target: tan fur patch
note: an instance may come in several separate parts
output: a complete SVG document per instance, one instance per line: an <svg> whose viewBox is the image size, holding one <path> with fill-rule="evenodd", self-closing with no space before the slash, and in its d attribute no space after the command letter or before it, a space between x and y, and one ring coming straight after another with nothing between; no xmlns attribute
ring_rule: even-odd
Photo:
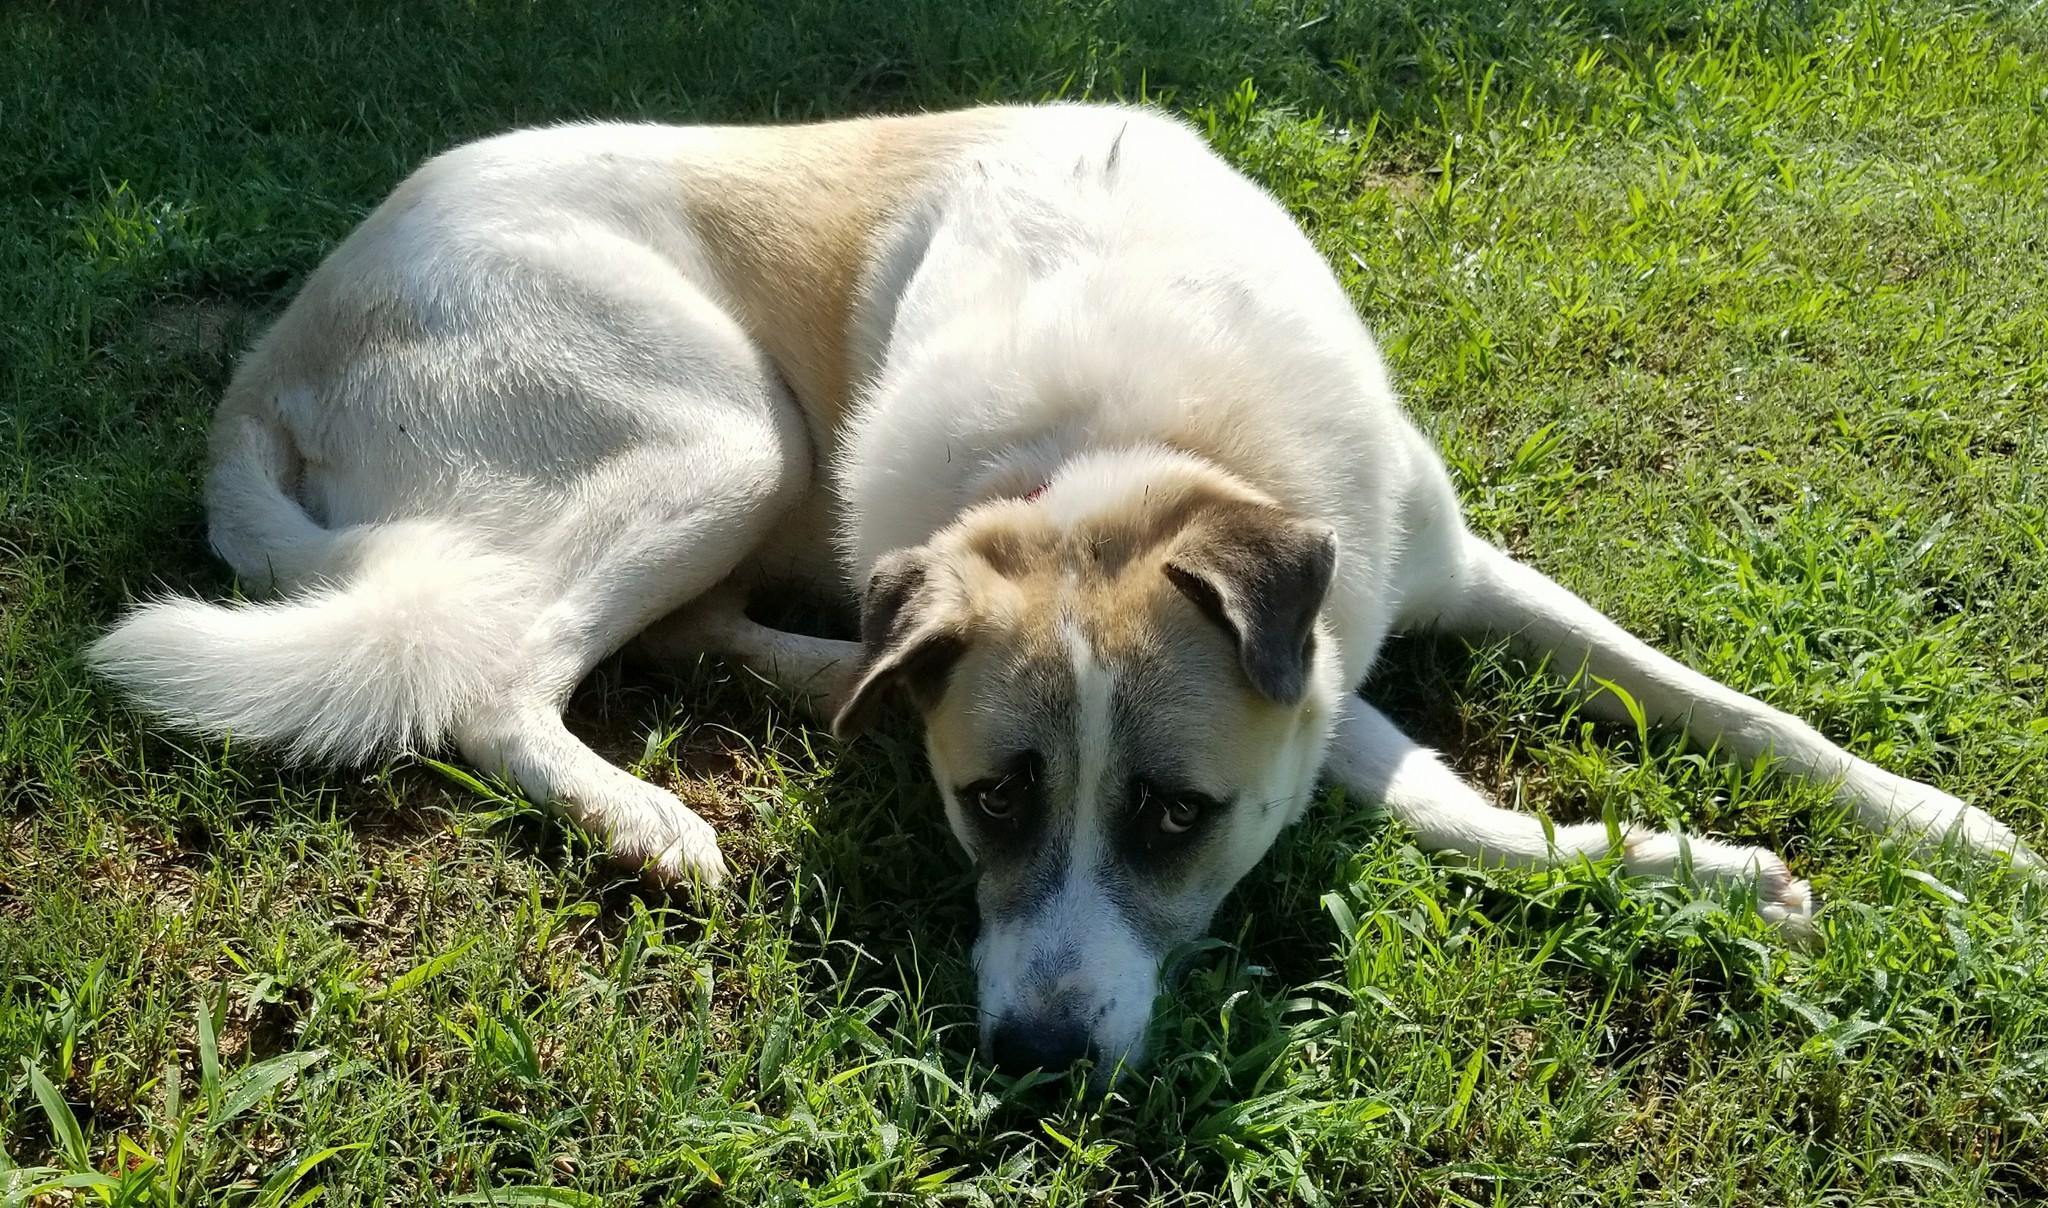
<svg viewBox="0 0 2048 1208"><path fill-rule="evenodd" d="M1234 787L1267 758L1293 713L1264 699L1247 683L1231 640L1174 586L1163 568L1177 540L1208 518L1248 506L1244 489L1220 478L1147 493L1063 532L1022 500L983 506L933 542L942 564L965 589L956 601L974 638L952 675L945 698L925 719L938 773L960 784L985 775L1013 751L992 749L1017 720L1072 704L1044 691L1048 683L1070 688L1062 626L1077 627L1095 657L1141 698L1146 745L1187 761L1189 774L1220 793ZM1040 718L1042 729L1057 729L1058 718Z"/></svg>
<svg viewBox="0 0 2048 1208"><path fill-rule="evenodd" d="M762 344L799 399L822 451L830 449L857 369L849 360L848 341L852 304L879 230L906 207L917 186L954 151L1000 122L999 109L736 131L721 155L696 157L680 167L682 197L750 333Z"/></svg>

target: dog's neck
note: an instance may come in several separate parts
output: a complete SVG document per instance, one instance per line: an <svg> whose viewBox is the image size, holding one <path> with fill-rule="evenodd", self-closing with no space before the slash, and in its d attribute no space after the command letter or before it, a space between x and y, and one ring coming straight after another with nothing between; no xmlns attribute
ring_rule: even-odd
<svg viewBox="0 0 2048 1208"><path fill-rule="evenodd" d="M1066 451L1054 437L1025 442L1014 448L995 452L981 471L969 475L963 480L954 515L983 503L1006 499L1035 500L1043 495L1052 481L1079 451Z"/></svg>
<svg viewBox="0 0 2048 1208"><path fill-rule="evenodd" d="M970 511L994 503L1023 500L1052 510L1057 517L1078 518L1108 502L1153 485L1194 475L1227 483L1249 497L1266 498L1264 487L1214 459L1159 440L1104 443L1072 431L1049 431L970 455L958 449L915 490L869 494L862 507L849 506L842 518L841 541L850 584L864 584L873 560L890 551L920 545Z"/></svg>

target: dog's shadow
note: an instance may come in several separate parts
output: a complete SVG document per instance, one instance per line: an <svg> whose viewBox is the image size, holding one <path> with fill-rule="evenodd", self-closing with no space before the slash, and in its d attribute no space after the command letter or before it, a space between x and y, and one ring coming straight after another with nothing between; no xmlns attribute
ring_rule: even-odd
<svg viewBox="0 0 2048 1208"><path fill-rule="evenodd" d="M894 997L901 1033L927 1039L923 1058L938 1060L954 1074L983 1068L976 1054L975 987L968 956L976 926L972 868L950 834L911 724L901 715L874 737L842 746L811 727L745 672L708 659L695 671L658 672L615 661L600 669L572 701L568 724L602 754L670 788L715 823L734 869L734 884L753 909L783 910L807 928L829 914L832 932L791 937L811 952L815 993L836 998L848 989ZM1187 972L1170 984L1152 1050L1163 1056L1204 1029L1186 1022L1253 983L1273 993L1330 976L1340 951L1320 899L1343 885L1352 854L1388 838L1386 819L1373 803L1352 801L1327 792L1224 907L1214 927L1223 940L1202 945ZM1459 699L1476 657L1463 641L1422 637L1393 642L1368 693L1406 732L1446 752L1452 763L1484 780L1510 773L1496 744L1475 740ZM543 859L558 859L557 828L530 820L518 825L517 840ZM600 894L614 926L647 891L615 880ZM1258 1030L1283 1026L1278 1016L1244 1019L1232 1043L1249 1052L1276 1038Z"/></svg>
<svg viewBox="0 0 2048 1208"><path fill-rule="evenodd" d="M786 888L799 881L840 908L837 939L852 942L880 968L911 961L929 988L958 990L959 1011L943 1013L959 1028L958 1054L972 1052L972 979L965 966L975 927L972 868L950 833L910 718L900 714L869 739L842 745L815 728L747 672L708 659L696 670L651 670L614 659L595 673L572 700L568 724L600 753L670 788L717 825L738 880ZM1399 726L1484 789L1501 787L1532 768L1531 758L1501 741L1501 716L1561 710L1564 689L1544 683L1537 668L1497 649L1476 649L1462 638L1421 635L1391 640L1364 694ZM1389 837L1388 819L1376 802L1350 799L1335 789L1325 791L1222 908L1213 930L1233 957L1289 985L1328 975L1333 954L1320 898L1341 887L1355 854ZM1478 717L1466 702L1483 695L1491 700L1505 684L1521 685L1516 702ZM550 860L562 844L529 821L519 840ZM1627 749L1637 738L1622 727L1596 722L1600 742ZM644 752L673 736L664 759L649 767ZM1528 902L1499 906L1503 918Z"/></svg>
<svg viewBox="0 0 2048 1208"><path fill-rule="evenodd" d="M568 726L604 757L668 788L715 825L734 872L721 910L770 913L791 923L788 958L818 1001L886 1002L867 1026L965 1085L995 1094L999 1111L1031 1114L1079 1093L1078 1078L1016 1083L988 1072L977 1053L976 991L969 955L976 927L972 869L951 835L909 719L901 717L871 738L843 746L809 725L749 673L711 659L694 668L656 670L615 658L596 670L571 699ZM1399 840L1375 805L1326 792L1223 906L1207 942L1167 984L1150 1040L1152 1070L1120 1085L1105 1123L1142 1148L1191 1111L1196 1088L1211 1110L1255 1092L1261 1070L1287 1046L1290 1021L1278 1005L1296 988L1341 976L1342 944L1321 899L1346 892L1356 853ZM706 939L710 913L690 891L654 889L606 862L600 845L560 818L456 767L414 759L349 783L319 771L275 769L283 793L318 798L364 847L421 846L442 855L451 829L502 843L514 864L538 865L595 905L588 942L616 947L651 905L679 943ZM1513 772L1496 736L1472 722L1473 674L1494 675L1497 661L1457 640L1422 637L1392 642L1366 694L1406 732L1443 752L1459 770L1483 783ZM1481 909L1506 926L1546 927L1550 918L1526 899L1496 893ZM211 859L202 825L178 830L191 860ZM744 947L710 935L710 951L743 961ZM249 803L239 821L261 824L264 812L291 807ZM1253 1006L1236 1010L1226 1038L1216 1021L1248 992ZM1453 885L1469 874L1440 871Z"/></svg>

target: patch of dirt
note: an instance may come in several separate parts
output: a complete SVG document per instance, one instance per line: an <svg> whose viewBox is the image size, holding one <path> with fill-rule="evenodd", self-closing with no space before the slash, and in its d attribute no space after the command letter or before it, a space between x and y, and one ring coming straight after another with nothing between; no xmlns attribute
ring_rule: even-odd
<svg viewBox="0 0 2048 1208"><path fill-rule="evenodd" d="M749 804L749 790L757 791L772 782L765 766L771 761L801 768L813 758L804 748L801 724L776 707L770 691L751 682L744 671L728 670L709 659L700 670L681 681L645 677L616 663L598 670L573 697L565 718L570 729L610 762L627 767L639 766L646 758L650 736L673 729L682 731L649 766L638 769L649 781L672 792L718 830L732 857L732 839L744 840L760 829Z"/></svg>
<svg viewBox="0 0 2048 1208"><path fill-rule="evenodd" d="M326 890L333 931L348 943L366 985L385 986L425 958L421 936L434 936L439 944L459 942L453 930L438 931L432 926L436 912L429 890L430 870L454 867L464 860L462 835L445 820L422 811L389 808L381 817L364 816L350 821L356 842L364 854L364 864L379 873L375 891L365 898L352 892L356 886L342 883ZM524 899L527 879L511 868L508 882L489 886L491 897L509 905ZM319 887L307 885L304 892L312 894Z"/></svg>
<svg viewBox="0 0 2048 1208"><path fill-rule="evenodd" d="M200 878L190 863L190 855L173 838L158 830L123 822L118 840L100 844L96 858L78 864L72 877L85 896L148 902L148 910L156 916L178 916L190 911Z"/></svg>
<svg viewBox="0 0 2048 1208"><path fill-rule="evenodd" d="M35 848L28 821L24 818L11 820L0 832L0 922L20 923L28 920L32 913L27 889L11 878L30 866Z"/></svg>
<svg viewBox="0 0 2048 1208"><path fill-rule="evenodd" d="M1421 197L1435 188L1441 173L1441 167L1432 166L1416 172L1401 172L1389 170L1369 170L1361 174L1358 183L1362 191L1384 191L1392 200L1409 201Z"/></svg>

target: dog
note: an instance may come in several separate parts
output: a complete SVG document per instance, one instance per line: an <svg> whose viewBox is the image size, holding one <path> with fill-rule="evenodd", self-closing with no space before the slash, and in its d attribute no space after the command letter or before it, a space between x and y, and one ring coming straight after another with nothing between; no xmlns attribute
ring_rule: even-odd
<svg viewBox="0 0 2048 1208"><path fill-rule="evenodd" d="M1848 754L1806 724L1655 653L1561 585L1468 532L1441 458L1402 412L1370 336L1331 272L1281 207L1175 119L1143 108L1054 104L755 128L586 123L510 133L448 151L414 173L331 254L237 368L213 427L207 498L212 546L264 603L162 599L139 606L90 650L96 668L169 724L337 764L443 745L567 813L655 881L715 884L725 872L714 830L673 796L606 762L563 726L564 700L594 666L624 646L682 666L716 655L754 669L850 738L901 697L917 709L947 823L978 868L977 974L983 1053L1004 1070L1138 1064L1164 954L1203 933L1218 906L1326 781L1389 810L1425 848L1527 869L1616 857L1627 872L1752 884L1761 913L1794 932L1811 926L1811 891L1771 851L1598 822L1553 827L1484 798L1356 693L1391 633L1422 629L1505 636L1567 675L1591 713L1623 719L1631 705L1723 754L1824 781L1861 824L2040 866L2010 829L1974 807ZM750 599L786 585L859 603L858 643L781 632L750 616Z"/></svg>

